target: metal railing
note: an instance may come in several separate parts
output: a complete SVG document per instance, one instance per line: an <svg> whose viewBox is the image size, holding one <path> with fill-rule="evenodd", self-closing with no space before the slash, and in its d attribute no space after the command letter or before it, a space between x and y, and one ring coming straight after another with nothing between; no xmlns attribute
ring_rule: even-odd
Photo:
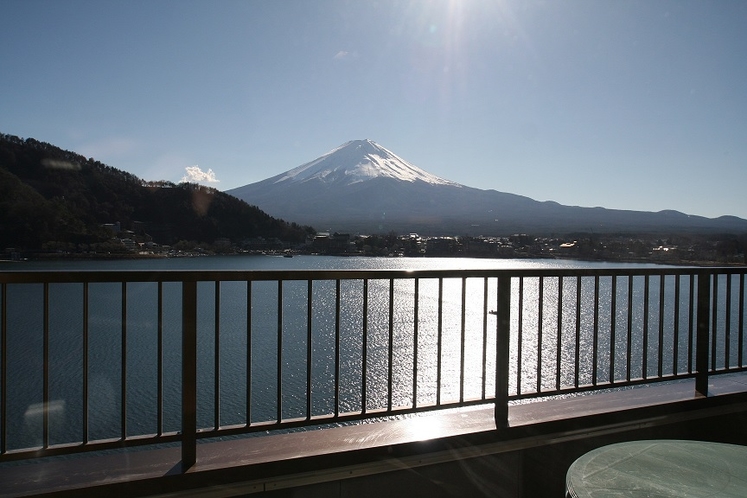
<svg viewBox="0 0 747 498"><path fill-rule="evenodd" d="M256 271L0 272L0 461L160 443L180 442L184 468L194 464L198 439L346 422L494 402L497 430L508 426L508 407L512 401L695 377L697 391L707 396L708 376L745 370L745 268L628 268L588 270Z"/></svg>

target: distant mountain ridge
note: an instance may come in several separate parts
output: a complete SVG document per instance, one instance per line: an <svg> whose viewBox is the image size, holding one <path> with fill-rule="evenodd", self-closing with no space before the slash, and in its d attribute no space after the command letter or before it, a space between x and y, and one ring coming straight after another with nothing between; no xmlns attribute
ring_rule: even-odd
<svg viewBox="0 0 747 498"><path fill-rule="evenodd" d="M711 219L670 210L655 212L565 206L552 201L541 202L519 195L470 187L440 178L408 162L371 140L354 140L340 146L312 161L265 180L226 191L275 216L314 226L318 229L367 233L414 232L429 235L505 235L518 232L544 233L599 232L646 232L669 231L692 232L747 232L747 220L731 216Z"/></svg>

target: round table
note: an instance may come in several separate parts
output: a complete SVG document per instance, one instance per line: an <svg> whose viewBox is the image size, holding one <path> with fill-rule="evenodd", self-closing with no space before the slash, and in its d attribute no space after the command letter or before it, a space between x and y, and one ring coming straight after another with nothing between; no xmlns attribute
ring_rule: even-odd
<svg viewBox="0 0 747 498"><path fill-rule="evenodd" d="M642 440L609 445L595 449L578 458L569 468L566 478L567 496L575 498L628 497L747 497L747 446L709 442L682 440Z"/></svg>

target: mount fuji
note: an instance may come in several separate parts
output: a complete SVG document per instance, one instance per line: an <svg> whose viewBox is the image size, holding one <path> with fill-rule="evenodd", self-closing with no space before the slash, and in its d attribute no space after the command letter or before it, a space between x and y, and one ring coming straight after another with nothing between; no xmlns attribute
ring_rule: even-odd
<svg viewBox="0 0 747 498"><path fill-rule="evenodd" d="M385 148L370 140L356 140L345 143L313 161L300 166L287 172L267 180L275 184L283 182L297 183L318 180L325 184L342 186L346 186L378 178L388 178L411 183L420 181L433 185L448 185L460 187L461 185L435 176L407 162Z"/></svg>
<svg viewBox="0 0 747 498"><path fill-rule="evenodd" d="M729 216L712 219L688 215L674 211L648 212L564 206L552 201L541 202L519 195L469 187L436 176L410 163L371 140L355 140L346 143L312 161L268 179L229 190L228 193L258 207L270 215L323 230L359 233L417 232L424 235L505 235L518 232L541 234L579 232L606 232L623 231L648 232L668 230L687 231L747 230L747 220Z"/></svg>

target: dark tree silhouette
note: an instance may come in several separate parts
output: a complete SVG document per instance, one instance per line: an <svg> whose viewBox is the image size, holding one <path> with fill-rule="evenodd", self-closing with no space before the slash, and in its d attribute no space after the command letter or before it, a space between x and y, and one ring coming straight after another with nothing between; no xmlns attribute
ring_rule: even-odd
<svg viewBox="0 0 747 498"><path fill-rule="evenodd" d="M104 228L105 224L119 223L121 228L146 233L157 243L172 244L182 240L193 240L202 243L212 243L219 239L229 239L233 242L256 237L275 238L292 243L301 242L315 230L271 217L258 208L215 189L193 184L175 184L165 181L146 182L136 176L74 153L31 138L24 139L11 135L0 134L0 248L13 247L29 251L63 245L64 247L105 243L112 237L111 231Z"/></svg>

